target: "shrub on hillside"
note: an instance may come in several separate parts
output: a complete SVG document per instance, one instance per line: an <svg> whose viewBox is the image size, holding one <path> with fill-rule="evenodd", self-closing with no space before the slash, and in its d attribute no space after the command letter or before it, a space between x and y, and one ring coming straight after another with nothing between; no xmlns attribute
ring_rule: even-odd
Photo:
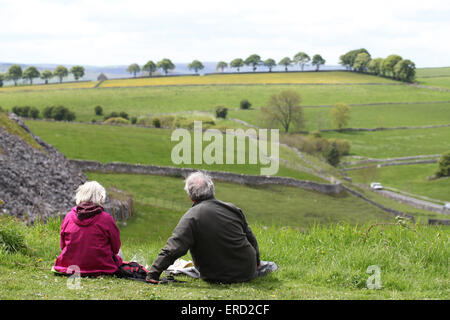
<svg viewBox="0 0 450 320"><path fill-rule="evenodd" d="M449 177L450 175L450 151L448 151L443 154L438 162L438 169L435 174L436 177Z"/></svg>
<svg viewBox="0 0 450 320"><path fill-rule="evenodd" d="M339 152L341 156L346 155L348 155L350 152L350 144L348 140L342 139L338 139L332 138L327 141L330 143L336 143L337 149Z"/></svg>
<svg viewBox="0 0 450 320"><path fill-rule="evenodd" d="M94 108L95 114L96 115L98 115L99 116L103 114L103 108L99 105L98 105Z"/></svg>
<svg viewBox="0 0 450 320"><path fill-rule="evenodd" d="M250 109L251 105L251 103L246 99L244 99L240 101L240 109Z"/></svg>
<svg viewBox="0 0 450 320"><path fill-rule="evenodd" d="M174 124L175 127L180 128L193 129L194 127L194 121L201 121L202 123L202 129L207 129L215 125L215 124L214 120L208 117L198 117L188 118L180 116L175 119Z"/></svg>
<svg viewBox="0 0 450 320"><path fill-rule="evenodd" d="M34 119L38 118L39 116L39 110L35 107L25 106L21 107L15 106L12 110L15 114L21 117L25 117L26 118L30 117Z"/></svg>
<svg viewBox="0 0 450 320"><path fill-rule="evenodd" d="M159 118L155 118L153 119L152 120L152 125L156 128L160 128L161 126L161 120L160 122Z"/></svg>
<svg viewBox="0 0 450 320"><path fill-rule="evenodd" d="M327 149L324 153L324 156L326 160L329 164L333 166L337 166L339 164L341 155L338 149L337 144L336 142L331 142L333 143L330 143Z"/></svg>
<svg viewBox="0 0 450 320"><path fill-rule="evenodd" d="M53 119L59 121L73 121L76 117L75 113L67 108L61 105L59 106L54 106L46 107L43 111L43 117L47 119Z"/></svg>
<svg viewBox="0 0 450 320"><path fill-rule="evenodd" d="M215 113L217 118L221 118L225 119L227 115L228 109L226 107L222 106L217 106L215 110Z"/></svg>
<svg viewBox="0 0 450 320"><path fill-rule="evenodd" d="M137 117L131 117L131 122L132 124L136 124L137 122Z"/></svg>
<svg viewBox="0 0 450 320"><path fill-rule="evenodd" d="M103 122L106 124L130 124L130 121L124 118L120 117L115 117L113 118L109 118Z"/></svg>
<svg viewBox="0 0 450 320"><path fill-rule="evenodd" d="M122 111L123 112L116 112L114 111L107 115L104 116L104 120L107 120L111 118L115 118L119 117L123 118L127 120L129 120L129 117L127 113Z"/></svg>

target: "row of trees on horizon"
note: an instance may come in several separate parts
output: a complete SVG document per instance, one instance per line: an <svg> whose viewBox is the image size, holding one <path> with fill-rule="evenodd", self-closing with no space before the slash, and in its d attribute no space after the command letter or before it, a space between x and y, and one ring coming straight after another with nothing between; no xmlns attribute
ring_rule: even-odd
<svg viewBox="0 0 450 320"><path fill-rule="evenodd" d="M360 49L352 50L340 56L340 64L349 70L370 73L379 76L390 77L394 79L406 82L412 82L415 78L415 65L410 59L403 59L400 55L392 54L385 58L378 58L372 59L370 54L366 49L362 48Z"/></svg>
<svg viewBox="0 0 450 320"><path fill-rule="evenodd" d="M247 59L237 58L228 63L224 61L219 61L216 66L216 71L220 70L222 73L227 68L233 68L240 72L240 68L247 66L251 66L254 73L259 66L264 66L271 72L274 67L278 65L284 67L287 73L288 68L294 65L300 65L302 72L306 66L311 62L311 65L315 66L317 71L319 70L320 66L325 64L326 60L319 54L315 54L312 58L307 54L303 52L298 52L292 59L289 57L285 57L277 63L274 59L270 58L263 60L259 55L255 54L250 55ZM148 76L152 76L160 68L166 76L170 70L176 69L171 60L166 58L156 63L151 60L141 67L136 63L130 64L126 70L129 73L136 77L139 72L148 72ZM188 69L197 73L205 68L202 62L198 60L194 60L188 64Z"/></svg>
<svg viewBox="0 0 450 320"><path fill-rule="evenodd" d="M385 58L378 58L372 59L370 54L365 48L352 50L340 56L340 64L348 70L373 74L379 76L390 77L397 80L408 82L412 82L415 78L415 65L410 59L403 59L400 55L392 54ZM225 69L230 68L235 69L240 73L240 68L247 66L251 67L254 73L258 67L266 67L270 73L275 66L283 66L287 73L290 66L299 65L301 71L304 71L304 67L310 65L315 66L317 72L326 61L320 54L316 54L311 57L306 52L299 52L291 58L287 57L282 58L278 63L272 58L268 58L264 60L258 54L253 54L245 59L237 58L228 63L224 61L219 61L216 66L216 71L224 72ZM10 66L7 72L3 74L0 73L0 88L5 80L12 80L16 86L20 79L28 80L30 84L33 84L33 79L40 78L47 84L50 79L56 76L61 84L64 78L71 74L77 81L85 75L85 68L79 65L74 66L69 69L61 65L57 67L53 71L44 69L41 73L34 65L23 69L18 63ZM146 72L150 77L159 69L166 75L177 66L168 58L165 58L156 63L150 60L141 67L136 63L131 64L127 67L126 71L136 77L139 72ZM188 64L188 69L193 71L197 74L201 70L205 68L202 62L197 59Z"/></svg>
<svg viewBox="0 0 450 320"><path fill-rule="evenodd" d="M45 81L45 84L47 84L49 80L55 77L59 78L59 82L62 83L63 79L69 75L69 73L72 74L77 81L85 75L85 68L79 65L71 67L70 70L63 66L57 66L54 71L48 70L43 70L41 73L35 66L30 66L22 70L21 66L17 64L12 64L9 68L6 73L2 74L0 72L0 87L2 86L4 80L13 80L15 87L20 79L28 80L30 84L33 84L33 79L40 78Z"/></svg>

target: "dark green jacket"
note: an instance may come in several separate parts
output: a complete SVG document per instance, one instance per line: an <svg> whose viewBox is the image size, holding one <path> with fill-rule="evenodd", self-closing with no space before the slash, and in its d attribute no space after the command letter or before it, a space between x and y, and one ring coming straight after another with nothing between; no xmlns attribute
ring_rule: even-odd
<svg viewBox="0 0 450 320"><path fill-rule="evenodd" d="M195 266L199 271L202 279L227 283L248 281L252 279L256 271L256 267L260 262L259 251L257 241L247 222L242 211L231 203L226 203L212 198L194 204L183 216L174 230L166 245L161 251L149 270L148 277L152 279L158 280L161 273L169 267L175 260L184 255L189 249Z"/></svg>

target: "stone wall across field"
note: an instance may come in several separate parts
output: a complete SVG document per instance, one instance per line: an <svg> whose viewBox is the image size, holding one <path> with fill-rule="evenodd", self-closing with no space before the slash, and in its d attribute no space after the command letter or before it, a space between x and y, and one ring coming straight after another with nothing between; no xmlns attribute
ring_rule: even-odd
<svg viewBox="0 0 450 320"><path fill-rule="evenodd" d="M342 184L338 183L332 184L322 183L285 177L240 174L227 172L211 171L206 171L212 178L216 180L242 184L256 185L273 184L291 186L315 191L326 194L337 194L343 192ZM148 165L130 164L115 162L103 164L97 161L77 160L70 160L72 164L77 166L83 171L123 173L140 174L147 174L167 176L177 176L186 177L191 173L198 170L187 168L166 167L153 165Z"/></svg>

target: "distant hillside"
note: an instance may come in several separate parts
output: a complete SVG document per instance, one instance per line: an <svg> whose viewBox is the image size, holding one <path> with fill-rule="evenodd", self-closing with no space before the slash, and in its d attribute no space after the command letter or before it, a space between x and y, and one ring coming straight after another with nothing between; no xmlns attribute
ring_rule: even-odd
<svg viewBox="0 0 450 320"><path fill-rule="evenodd" d="M104 73L109 79L120 78L127 78L132 76L126 72L127 65L107 66L96 66L84 65L86 73L82 80L97 80L97 78L100 73ZM176 74L193 74L194 72L188 69L188 63L182 63L174 62L176 69L171 73ZM59 64L28 64L16 63L22 66L22 70L31 65L35 66L40 71L47 70L54 70ZM217 62L203 62L205 68L199 72L202 74L207 73L212 73L216 72L216 68ZM343 70L343 66L325 65L320 68L322 70ZM0 62L0 73L6 72L13 63ZM239 72L251 72L253 68L249 67L242 67ZM284 66L278 66L271 69L274 71L284 71ZM63 81L74 81L72 74ZM266 71L268 69L262 66L257 69L257 71ZM311 66L306 66L304 70L313 70L316 68ZM42 79L35 79L32 83L43 83ZM294 66L288 69L291 70L299 70L299 66ZM235 72L235 69L228 68L224 72ZM5 85L11 85L12 81L4 81ZM55 78L49 82L54 83L59 81ZM74 65L64 65L69 69ZM28 82L23 79L24 84Z"/></svg>

